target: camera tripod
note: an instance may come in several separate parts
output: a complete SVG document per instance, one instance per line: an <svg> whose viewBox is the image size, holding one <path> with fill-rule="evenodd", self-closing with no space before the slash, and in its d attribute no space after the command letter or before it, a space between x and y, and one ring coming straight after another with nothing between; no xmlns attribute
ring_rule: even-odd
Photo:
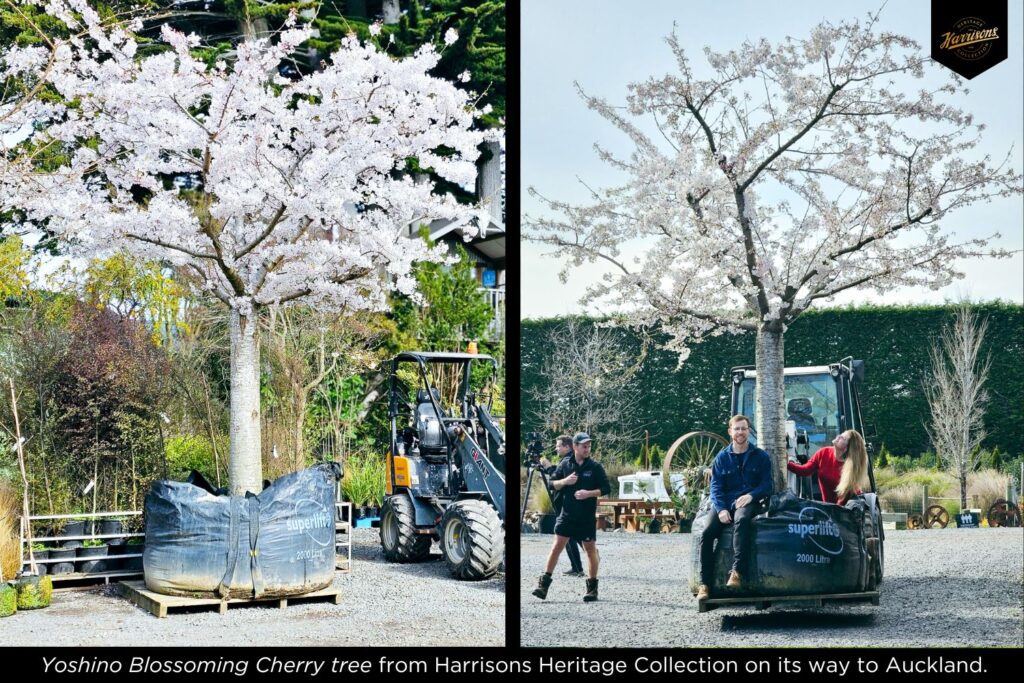
<svg viewBox="0 0 1024 683"><path fill-rule="evenodd" d="M539 474L541 480L550 499L554 501L554 493L547 475L539 462L535 462L531 460L528 464L527 484L526 484L524 496L521 507L521 512L520 529L523 526L529 497L535 474Z"/></svg>

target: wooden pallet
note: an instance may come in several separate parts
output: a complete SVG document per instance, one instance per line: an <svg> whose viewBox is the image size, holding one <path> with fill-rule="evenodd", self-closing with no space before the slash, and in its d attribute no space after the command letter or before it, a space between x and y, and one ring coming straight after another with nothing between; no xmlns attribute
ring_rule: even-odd
<svg viewBox="0 0 1024 683"><path fill-rule="evenodd" d="M169 610L200 607L216 607L221 615L226 613L229 605L275 604L280 608L286 608L290 602L300 602L316 600L327 600L340 605L340 590L330 587L310 593L284 598L235 598L224 600L213 598L195 598L165 595L149 591L141 580L120 583L121 593L130 601L160 618L166 617Z"/></svg>
<svg viewBox="0 0 1024 683"><path fill-rule="evenodd" d="M845 604L861 602L868 602L877 607L880 603L880 594L877 590L867 592L827 594L760 597L755 596L720 598L711 598L698 602L698 609L700 613L706 612L721 607L744 605L753 605L757 610L762 610L779 603L800 602L803 606L820 607L826 604Z"/></svg>
<svg viewBox="0 0 1024 683"><path fill-rule="evenodd" d="M351 573L351 564L348 555L336 554L336 560L335 567L337 572L345 574Z"/></svg>
<svg viewBox="0 0 1024 683"><path fill-rule="evenodd" d="M143 570L119 570L102 572L76 573L50 574L55 591L71 591L71 590L92 588L98 585L122 581L129 578L137 578L143 576Z"/></svg>

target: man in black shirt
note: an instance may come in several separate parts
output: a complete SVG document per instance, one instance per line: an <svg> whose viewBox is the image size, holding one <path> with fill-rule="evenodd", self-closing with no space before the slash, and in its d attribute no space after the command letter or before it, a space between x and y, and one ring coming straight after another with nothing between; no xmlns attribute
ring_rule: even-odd
<svg viewBox="0 0 1024 683"><path fill-rule="evenodd" d="M596 520L597 498L610 493L610 485L603 467L591 459L591 438L587 433L579 432L573 439L574 458L563 460L557 467L552 479L552 486L562 493L563 504L555 525L555 539L547 560L545 571L539 578L538 587L532 592L535 597L545 599L552 580L551 575L562 551L571 538L580 538L588 557L588 578L586 582L587 591L583 598L586 603L598 600L598 566L599 558L596 546Z"/></svg>
<svg viewBox="0 0 1024 683"><path fill-rule="evenodd" d="M578 538L571 538L566 547L566 553L570 562L570 568L563 575L583 577L584 573L579 549L582 545L582 541ZM559 457L559 464L574 458L572 437L565 435L561 435L556 438L555 450ZM544 473L550 477L555 473L557 466L552 464L545 458L541 458L540 462L544 469ZM552 496L552 501L555 505L555 514L561 513L561 500L565 498L563 492ZM557 497L559 502L555 502Z"/></svg>

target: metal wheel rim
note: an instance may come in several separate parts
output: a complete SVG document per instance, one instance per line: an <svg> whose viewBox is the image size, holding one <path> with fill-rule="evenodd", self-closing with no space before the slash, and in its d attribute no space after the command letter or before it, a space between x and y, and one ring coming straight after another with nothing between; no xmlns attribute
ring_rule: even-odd
<svg viewBox="0 0 1024 683"><path fill-rule="evenodd" d="M948 524L949 520L948 512L944 507L937 505L933 505L927 509L925 517L925 526L932 528L940 527L945 529Z"/></svg>
<svg viewBox="0 0 1024 683"><path fill-rule="evenodd" d="M392 549L397 546L399 533L398 528L397 516L392 508L385 513L381 526L383 537L383 543L388 549Z"/></svg>
<svg viewBox="0 0 1024 683"><path fill-rule="evenodd" d="M452 562L456 564L461 564L467 555L466 544L466 538L468 534L468 530L461 520L457 518L452 518L445 527L445 546L448 551L448 555Z"/></svg>
<svg viewBox="0 0 1024 683"><path fill-rule="evenodd" d="M671 494L675 493L670 476L674 473L680 473L687 468L709 466L717 453L728 445L728 441L719 435L711 432L699 431L694 431L679 437L670 447L665 456L662 466L663 481L667 492Z"/></svg>
<svg viewBox="0 0 1024 683"><path fill-rule="evenodd" d="M989 521L989 525L993 527L1015 527L1020 526L1020 518L1018 508L1012 503L999 498L990 508L987 516Z"/></svg>

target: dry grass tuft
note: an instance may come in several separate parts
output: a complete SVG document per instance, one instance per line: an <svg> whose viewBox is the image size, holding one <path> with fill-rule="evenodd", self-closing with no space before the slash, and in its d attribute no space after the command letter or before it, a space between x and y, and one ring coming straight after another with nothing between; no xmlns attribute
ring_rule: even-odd
<svg viewBox="0 0 1024 683"><path fill-rule="evenodd" d="M19 543L19 527L21 508L21 497L10 484L0 483L0 577L4 580L12 579L20 568L21 561Z"/></svg>

